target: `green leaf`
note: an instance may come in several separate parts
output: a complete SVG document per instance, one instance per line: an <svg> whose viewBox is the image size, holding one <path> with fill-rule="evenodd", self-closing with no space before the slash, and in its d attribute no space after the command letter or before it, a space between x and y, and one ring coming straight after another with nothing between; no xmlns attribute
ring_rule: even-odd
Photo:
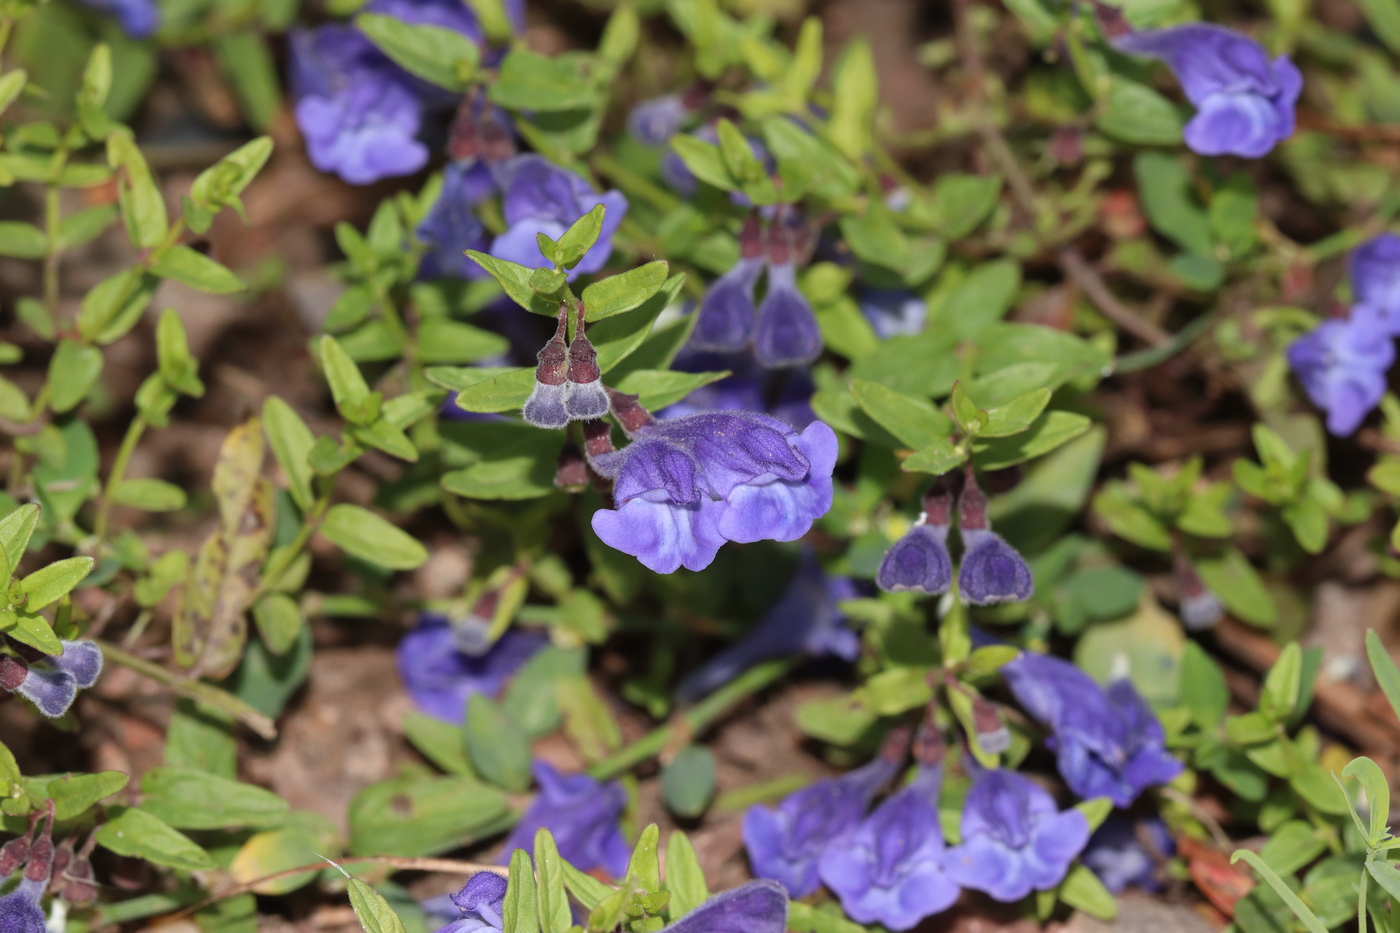
<svg viewBox="0 0 1400 933"><path fill-rule="evenodd" d="M853 194L859 183L860 175L835 147L799 126L787 116L773 116L763 123L763 135L770 151L778 162L779 174L783 182L784 200L808 193L829 201L839 200Z"/></svg>
<svg viewBox="0 0 1400 933"><path fill-rule="evenodd" d="M967 462L969 456L963 446L955 447L951 438L943 438L921 449L903 461L900 468L905 471L926 473L937 476L945 474Z"/></svg>
<svg viewBox="0 0 1400 933"><path fill-rule="evenodd" d="M58 244L61 249L65 250L86 244L106 230L119 215L118 206L110 204L78 211L64 218L60 224L58 234Z"/></svg>
<svg viewBox="0 0 1400 933"><path fill-rule="evenodd" d="M96 833L96 841L105 848L119 855L143 859L158 865L185 871L214 870L215 864L208 854L189 838L150 813L134 808L116 807L109 812L107 821L100 826Z"/></svg>
<svg viewBox="0 0 1400 933"><path fill-rule="evenodd" d="M1020 264L1012 260L997 260L976 266L953 288L941 302L931 304L928 328L943 331L945 337L956 341L976 339L988 328L1000 322L1011 308L1021 281Z"/></svg>
<svg viewBox="0 0 1400 933"><path fill-rule="evenodd" d="M502 908L503 929L509 933L540 933L540 924L534 868L529 855L523 849L517 848L510 855L508 884Z"/></svg>
<svg viewBox="0 0 1400 933"><path fill-rule="evenodd" d="M715 145L688 134L675 134L670 141L671 148L695 177L704 182L726 191L735 191L738 187L738 183L731 175L720 149Z"/></svg>
<svg viewBox="0 0 1400 933"><path fill-rule="evenodd" d="M139 248L153 248L160 244L168 232L168 224L164 200L151 174L146 161L129 130L117 129L107 137L107 159L112 168L118 170L118 195L120 211L132 243Z"/></svg>
<svg viewBox="0 0 1400 933"><path fill-rule="evenodd" d="M686 834L674 829L668 836L666 850L664 889L672 893L667 912L673 921L689 913L710 897L710 893L695 850Z"/></svg>
<svg viewBox="0 0 1400 933"><path fill-rule="evenodd" d="M408 856L423 856L459 847L477 839L497 825L509 812L508 800L499 791L471 777L454 775L442 777L409 776L374 784L357 794L350 806L351 852L358 855L389 854Z"/></svg>
<svg viewBox="0 0 1400 933"><path fill-rule="evenodd" d="M934 694L928 683L926 669L917 667L894 667L881 672L869 678L855 694L861 703L881 716L892 716L926 705Z"/></svg>
<svg viewBox="0 0 1400 933"><path fill-rule="evenodd" d="M531 284L535 269L497 258L485 253L468 249L465 254L493 276L511 299L527 310L554 318L559 314L559 302L542 296L535 291Z"/></svg>
<svg viewBox="0 0 1400 933"><path fill-rule="evenodd" d="M1110 921L1117 916L1117 907L1113 896L1094 873L1084 865L1076 864L1071 869L1058 890L1059 899L1068 905L1103 920Z"/></svg>
<svg viewBox="0 0 1400 933"><path fill-rule="evenodd" d="M377 411L368 415L363 408L372 396L369 387L358 367L334 337L327 335L321 338L319 348L322 365L338 410L348 420L359 424L368 423L377 417Z"/></svg>
<svg viewBox="0 0 1400 933"><path fill-rule="evenodd" d="M229 876L237 883L251 885L252 893L264 895L278 895L287 894L330 874L329 870L314 869L289 875L284 873L315 861L315 856L338 853L343 846L339 831L330 819L320 814L307 811L291 811L286 819L273 828L255 833L245 840L227 867ZM266 881L272 875L279 876Z"/></svg>
<svg viewBox="0 0 1400 933"><path fill-rule="evenodd" d="M385 519L361 507L342 502L330 508L320 527L321 534L353 556L390 569L407 570L416 568L429 559L427 549L413 537Z"/></svg>
<svg viewBox="0 0 1400 933"><path fill-rule="evenodd" d="M1388 782L1383 772L1369 757L1358 757L1349 762L1342 772L1343 777L1356 778L1361 784L1366 793L1369 816L1369 829L1368 842L1371 847L1377 847L1383 843L1389 835L1388 820L1390 809L1390 790Z"/></svg>
<svg viewBox="0 0 1400 933"><path fill-rule="evenodd" d="M40 505L27 502L0 519L0 548L8 558L12 569L17 566L27 550L31 538L38 524L40 516Z"/></svg>
<svg viewBox="0 0 1400 933"><path fill-rule="evenodd" d="M48 253L47 239L43 232L31 224L17 221L2 221L0 225L0 255L23 259L41 259Z"/></svg>
<svg viewBox="0 0 1400 933"><path fill-rule="evenodd" d="M1135 157L1133 165L1143 209L1152 227L1190 253L1208 257L1214 252L1208 213L1199 200L1190 174L1175 156L1158 152L1141 152Z"/></svg>
<svg viewBox="0 0 1400 933"><path fill-rule="evenodd" d="M657 260L617 275L595 282L584 289L581 298L586 308L586 320L590 322L599 320L636 309L659 292L668 279L669 265L665 260Z"/></svg>
<svg viewBox="0 0 1400 933"><path fill-rule="evenodd" d="M465 363L500 355L508 349L509 343L504 337L465 323L449 320L433 319L423 323L418 332L417 360L424 364L453 363Z"/></svg>
<svg viewBox="0 0 1400 933"><path fill-rule="evenodd" d="M1374 630L1368 629L1365 637L1367 655L1378 684L1398 717L1400 717L1400 671ZM0 545L4 545L7 554L15 554L4 536L4 524L0 522Z"/></svg>
<svg viewBox="0 0 1400 933"><path fill-rule="evenodd" d="M1282 875L1291 875L1316 859L1327 847L1326 842L1320 835L1316 828L1300 820L1290 820L1272 831L1268 840L1260 851L1260 855L1269 866Z"/></svg>
<svg viewBox="0 0 1400 933"><path fill-rule="evenodd" d="M1315 761L1306 761L1288 779L1289 786L1306 802L1323 813L1333 816L1342 816L1348 813L1350 803L1345 793L1336 781L1334 776Z"/></svg>
<svg viewBox="0 0 1400 933"><path fill-rule="evenodd" d="M1393 862L1377 859L1373 860L1368 859L1365 864L1366 870L1390 896L1393 904L1400 900L1400 870Z"/></svg>
<svg viewBox="0 0 1400 933"><path fill-rule="evenodd" d="M283 655L293 647L303 624L302 612L296 602L287 594L272 592L260 599L252 608L253 616L262 640L273 654Z"/></svg>
<svg viewBox="0 0 1400 933"><path fill-rule="evenodd" d="M102 372L104 360L101 351L95 347L70 339L64 339L59 344L50 361L48 372L48 382L51 392L50 404L55 412L62 413L76 408L88 395Z"/></svg>
<svg viewBox="0 0 1400 933"><path fill-rule="evenodd" d="M10 615L5 623L0 628L5 634L50 656L57 656L63 654L63 649L49 622L42 615L29 611L20 611Z"/></svg>
<svg viewBox="0 0 1400 933"><path fill-rule="evenodd" d="M172 826L182 829L221 829L240 826L264 826L279 822L289 810L289 804L276 794L262 788L190 768L158 767L146 772L141 779L142 801L141 808Z"/></svg>
<svg viewBox="0 0 1400 933"><path fill-rule="evenodd" d="M1027 430L1008 437L973 441L973 462L981 470L997 470L1023 463L1050 452L1081 435L1091 427L1092 419L1077 413L1057 410L1046 412L1034 421Z"/></svg>
<svg viewBox="0 0 1400 933"><path fill-rule="evenodd" d="M879 201L871 201L864 214L847 214L841 218L840 227L843 236L856 257L869 264L903 273L909 262L910 245L908 238L895 222L889 210Z"/></svg>
<svg viewBox="0 0 1400 933"><path fill-rule="evenodd" d="M6 110L18 97L23 90L27 82L28 76L26 71L22 69L15 69L0 77L0 112Z"/></svg>
<svg viewBox="0 0 1400 933"><path fill-rule="evenodd" d="M156 332L158 364L160 375L170 386L187 395L198 397L203 395L204 387L197 375L198 365L190 353L184 326L177 312L168 308L160 315Z"/></svg>
<svg viewBox="0 0 1400 933"><path fill-rule="evenodd" d="M565 269L573 269L582 259L597 241L603 225L606 207L601 203L594 206L587 214L575 221L556 243L560 263Z"/></svg>
<svg viewBox="0 0 1400 933"><path fill-rule="evenodd" d="M26 597L23 607L26 612L33 613L55 602L67 594L91 572L95 560L90 557L72 557L55 562L28 575L19 581L20 592Z"/></svg>
<svg viewBox="0 0 1400 933"><path fill-rule="evenodd" d="M136 324L160 281L157 277L136 267L115 273L92 288L83 298L77 322L79 330L84 338L104 345L112 342L125 334Z"/></svg>
<svg viewBox="0 0 1400 933"><path fill-rule="evenodd" d="M729 372L689 373L665 370L632 370L616 381L610 380L611 387L625 393L638 395L640 405L654 411L681 400L694 390L727 377Z"/></svg>
<svg viewBox="0 0 1400 933"><path fill-rule="evenodd" d="M429 82L452 91L463 92L469 87L480 57L480 49L473 39L453 29L429 24L412 24L391 16L364 12L355 18L355 24L377 47L407 71Z"/></svg>
<svg viewBox="0 0 1400 933"><path fill-rule="evenodd" d="M1143 547L1161 551L1169 551L1171 547L1171 537L1169 529L1139 502L1134 498L1123 483L1115 481L1105 484L1093 500L1093 509L1115 534Z"/></svg>
<svg viewBox="0 0 1400 933"><path fill-rule="evenodd" d="M311 509L315 501L309 456L315 441L314 435L297 413L278 396L269 396L263 403L263 426L273 453L286 478L288 491L296 505L305 512Z"/></svg>
<svg viewBox="0 0 1400 933"><path fill-rule="evenodd" d="M921 451L931 445L948 440L952 427L951 420L928 401L904 394L879 383L857 378L850 381L851 392L864 411L885 429L913 449Z"/></svg>
<svg viewBox="0 0 1400 933"><path fill-rule="evenodd" d="M1142 145L1173 145L1181 143L1183 126L1180 113L1173 103L1149 87L1119 76L1113 76L1105 100L1095 119L1095 124L1101 131L1122 141Z"/></svg>
<svg viewBox="0 0 1400 933"><path fill-rule="evenodd" d="M526 735L509 714L483 693L471 694L467 702L464 730L467 750L476 772L488 781L511 791L522 792L530 786L530 748Z"/></svg>
<svg viewBox="0 0 1400 933"><path fill-rule="evenodd" d="M541 827L536 833L534 839L534 861L538 875L538 912L542 933L566 933L573 926L571 910L564 885L563 862L552 834L547 828Z"/></svg>
<svg viewBox="0 0 1400 933"><path fill-rule="evenodd" d="M826 136L849 160L861 160L872 148L871 128L879 98L878 80L871 45L865 37L857 36L848 43L836 65L833 78L831 114L826 129Z"/></svg>
<svg viewBox="0 0 1400 933"><path fill-rule="evenodd" d="M71 820L85 813L91 806L123 789L128 784L128 775L118 771L104 771L88 774L42 775L23 778L22 784L32 800L39 801L49 798L55 802L55 818L60 821Z"/></svg>
<svg viewBox="0 0 1400 933"><path fill-rule="evenodd" d="M1290 718L1297 706L1302 690L1302 652L1297 642L1289 642L1282 650L1263 682L1259 705L1260 712L1277 722L1284 722Z"/></svg>
<svg viewBox="0 0 1400 933"><path fill-rule="evenodd" d="M1229 694L1221 669L1211 656L1196 641L1187 641L1184 647L1180 677L1180 694L1183 704L1190 710L1192 718L1201 729L1211 731L1219 726L1228 708Z"/></svg>
<svg viewBox="0 0 1400 933"><path fill-rule="evenodd" d="M585 909L593 910L605 899L614 894L614 888L580 871L567 862L561 860L560 865L562 869L566 888Z"/></svg>
<svg viewBox="0 0 1400 933"><path fill-rule="evenodd" d="M466 411L488 413L519 410L527 399L535 383L534 369L523 367L474 367L468 368L435 367L424 370L429 381L448 389L458 391L455 403Z"/></svg>
<svg viewBox="0 0 1400 933"><path fill-rule="evenodd" d="M211 44L221 68L235 91L243 114L256 131L265 132L274 122L282 103L275 60L269 47L267 38L255 31L244 31L215 37Z"/></svg>
<svg viewBox="0 0 1400 933"><path fill-rule="evenodd" d="M845 918L839 910L824 910L799 901L789 901L787 927L793 933L868 933L868 929Z"/></svg>
<svg viewBox="0 0 1400 933"><path fill-rule="evenodd" d="M715 761L713 753L704 745L690 745L681 750L662 770L661 781L662 796L669 810L681 817L696 818L705 812L715 792Z"/></svg>
<svg viewBox="0 0 1400 933"><path fill-rule="evenodd" d="M385 898L366 883L358 878L351 878L347 886L352 908L365 933L407 933L404 923L394 911Z"/></svg>
<svg viewBox="0 0 1400 933"><path fill-rule="evenodd" d="M449 774L470 776L474 774L467 756L462 732L459 727L416 711L410 711L404 715L401 724L405 738L427 759Z"/></svg>
<svg viewBox="0 0 1400 933"><path fill-rule="evenodd" d="M1260 856L1249 850L1241 849L1235 851L1231 857L1232 864L1242 859L1254 869L1257 873L1289 907L1310 933L1327 933L1327 929L1297 895L1264 861Z"/></svg>
<svg viewBox="0 0 1400 933"><path fill-rule="evenodd" d="M978 432L978 437L1006 437L1028 430L1049 403L1052 393L1049 388L1040 388L1013 399L1002 405L987 411L988 419Z"/></svg>
<svg viewBox="0 0 1400 933"><path fill-rule="evenodd" d="M518 49L508 54L499 67L496 80L491 86L489 95L492 102L506 108L545 113L593 107L598 101L599 91L581 72L581 57L567 54L549 57Z"/></svg>
<svg viewBox="0 0 1400 933"><path fill-rule="evenodd" d="M649 892L655 892L661 888L659 852L659 827L652 822L641 833L630 857L625 876L629 882Z"/></svg>
<svg viewBox="0 0 1400 933"><path fill-rule="evenodd" d="M1199 575L1208 588L1216 594L1227 609L1242 620L1258 626L1270 626L1277 620L1277 607L1267 588L1245 556L1238 549L1228 548L1220 554L1197 558L1195 562Z"/></svg>
<svg viewBox="0 0 1400 933"><path fill-rule="evenodd" d="M116 504L132 507L151 512L166 512L178 510L185 507L187 500L186 492L180 487L162 480L151 478L123 479L115 488L113 500Z"/></svg>
<svg viewBox="0 0 1400 933"><path fill-rule="evenodd" d="M178 245L156 254L150 268L151 272L162 277L174 280L210 294L229 294L245 290L246 286L233 272L209 257L187 246Z"/></svg>
<svg viewBox="0 0 1400 933"><path fill-rule="evenodd" d="M1370 27L1392 52L1400 53L1400 3L1395 0L1359 0L1359 5Z"/></svg>
<svg viewBox="0 0 1400 933"><path fill-rule="evenodd" d="M188 699L179 699L166 732L164 763L168 766L201 770L230 780L236 778L237 760L237 748L233 733L236 722L230 714Z"/></svg>

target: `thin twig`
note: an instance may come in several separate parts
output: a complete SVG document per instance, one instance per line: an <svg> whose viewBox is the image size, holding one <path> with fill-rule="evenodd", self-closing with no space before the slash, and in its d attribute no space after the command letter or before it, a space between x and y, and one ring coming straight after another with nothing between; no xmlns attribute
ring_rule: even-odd
<svg viewBox="0 0 1400 933"><path fill-rule="evenodd" d="M1171 787L1162 787L1158 790L1162 797L1186 808L1206 829L1222 852L1229 853L1235 848L1234 844L1219 822L1191 796Z"/></svg>
<svg viewBox="0 0 1400 933"><path fill-rule="evenodd" d="M1057 252L1057 260L1062 270L1084 293L1105 316L1134 336L1155 347L1163 346L1171 342L1172 335L1137 314L1121 302L1110 290L1096 271L1073 246L1064 246Z"/></svg>

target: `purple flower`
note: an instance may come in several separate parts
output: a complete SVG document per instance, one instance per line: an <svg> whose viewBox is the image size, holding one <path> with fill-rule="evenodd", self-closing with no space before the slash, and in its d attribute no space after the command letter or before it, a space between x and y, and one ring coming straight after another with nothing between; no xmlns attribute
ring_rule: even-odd
<svg viewBox="0 0 1400 933"><path fill-rule="evenodd" d="M770 370L760 367L749 353L718 354L694 350L689 345L677 357L671 367L674 371L691 372L730 371L730 376L692 391L683 399L658 413L667 418L676 418L708 411L761 411L783 421L800 432L817 419L810 405L816 388L808 369Z"/></svg>
<svg viewBox="0 0 1400 933"><path fill-rule="evenodd" d="M493 644L487 646L484 641L462 635L463 626L454 627L444 616L423 615L419 626L401 639L396 652L398 667L408 693L422 710L432 716L451 723L462 723L468 698L477 693L495 696L533 654L548 643L548 637L542 633L516 628L509 629Z"/></svg>
<svg viewBox="0 0 1400 933"><path fill-rule="evenodd" d="M761 364L770 368L802 366L813 362L821 352L823 344L821 332L810 304L797 288L795 265L788 262L769 264L766 294L757 311L757 326L755 334L755 356Z"/></svg>
<svg viewBox="0 0 1400 933"><path fill-rule="evenodd" d="M1384 395L1387 386L1386 373L1394 361L1395 351L1388 323L1373 305L1357 304L1348 319L1329 319L1295 340L1286 351L1288 362L1314 404L1327 412L1326 429L1338 438L1351 435Z"/></svg>
<svg viewBox="0 0 1400 933"><path fill-rule="evenodd" d="M1351 286L1356 303L1372 309L1392 335L1400 335L1400 237L1393 233L1383 233L1362 244L1352 251L1349 261Z"/></svg>
<svg viewBox="0 0 1400 933"><path fill-rule="evenodd" d="M160 9L153 0L81 0L85 5L101 13L116 18L122 29L132 39L145 39L156 31L161 21Z"/></svg>
<svg viewBox="0 0 1400 933"><path fill-rule="evenodd" d="M465 255L467 249L483 251L489 246L489 234L474 212L476 206L491 197L495 190L494 180L486 164L478 160L450 163L444 173L442 190L436 202L417 228L417 237L430 246L421 263L420 276L424 278L444 278L475 279L487 274L480 266Z"/></svg>
<svg viewBox="0 0 1400 933"><path fill-rule="evenodd" d="M677 921L664 929L670 933L785 933L787 927L788 895L781 885L769 880L755 880L711 897Z"/></svg>
<svg viewBox="0 0 1400 933"><path fill-rule="evenodd" d="M819 887L819 861L831 845L842 845L861 822L871 799L899 768L896 762L883 756L838 778L825 779L789 795L774 808L755 805L746 811L743 821L743 836L752 869L756 875L781 882L792 897L803 897Z"/></svg>
<svg viewBox="0 0 1400 933"><path fill-rule="evenodd" d="M416 139L422 123L422 109L407 75L378 50L354 27L336 24L290 32L290 80L296 120L306 141L309 159L321 171L337 174L350 184L368 184L382 178L406 175L420 170L428 160L428 148Z"/></svg>
<svg viewBox="0 0 1400 933"><path fill-rule="evenodd" d="M837 606L840 601L857 597L854 586L848 578L826 576L811 549L805 549L800 563L783 596L765 615L757 627L740 641L719 654L685 678L676 692L680 700L694 700L712 691L761 661L801 653L813 656L834 655L848 661L854 660L859 651L859 638L842 624L844 617Z"/></svg>
<svg viewBox="0 0 1400 933"><path fill-rule="evenodd" d="M28 659L8 656L0 657L0 688L18 693L31 701L40 713L50 718L60 717L69 709L78 691L92 686L100 675L103 659L99 647L91 641L61 641L64 651L62 655L53 657L30 651L26 652Z"/></svg>
<svg viewBox="0 0 1400 933"><path fill-rule="evenodd" d="M907 931L925 918L947 909L959 898L960 890L944 870L945 847L939 821L937 803L941 781L941 769L922 765L913 781L881 803L841 844L828 847L820 859L820 874L827 887L836 893L847 916L862 924L879 923L890 930Z"/></svg>
<svg viewBox="0 0 1400 933"><path fill-rule="evenodd" d="M42 881L33 881L27 878L22 879L17 887L9 894L0 899L0 930L4 933L45 933L46 928L44 912L40 906L40 899L48 885L47 875Z"/></svg>
<svg viewBox="0 0 1400 933"><path fill-rule="evenodd" d="M627 117L627 126L631 135L646 146L662 146L677 132L688 117L690 112L682 94L670 94L640 102L634 107Z"/></svg>
<svg viewBox="0 0 1400 933"><path fill-rule="evenodd" d="M424 905L425 910L433 914L446 913L457 914L457 918L441 927L436 933L484 933L488 931L503 933L503 906L507 888L507 879L490 871L481 871L472 876L459 891L444 898L435 899Z"/></svg>
<svg viewBox="0 0 1400 933"><path fill-rule="evenodd" d="M1025 776L1004 770L984 770L977 774L967 796L961 822L961 844L948 850L945 861L949 877L960 886L985 892L997 901L1014 902L1037 890L1053 889L1065 876L1072 861L1086 845L1090 836L1087 818L1077 810L1059 811L1049 793Z"/></svg>
<svg viewBox="0 0 1400 933"><path fill-rule="evenodd" d="M863 287L859 292L857 299L861 310L877 336L884 340L896 336L917 334L922 332L927 315L927 303L919 296L909 290Z"/></svg>
<svg viewBox="0 0 1400 933"><path fill-rule="evenodd" d="M1153 893L1160 891L1162 886L1157 877L1157 868L1175 853L1175 846L1166 826L1160 819L1152 818L1136 821L1124 815L1114 813L1093 833L1081 861L1096 874L1110 892L1117 895L1131 885Z"/></svg>
<svg viewBox="0 0 1400 933"><path fill-rule="evenodd" d="M561 856L575 867L586 872L601 867L618 879L625 874L631 851L617 824L627 802L627 794L617 781L602 783L583 773L562 775L545 761L535 761L532 770L540 790L506 841L501 863L508 862L511 853L518 848L531 852L535 834L541 828L549 829L554 836Z"/></svg>
<svg viewBox="0 0 1400 933"><path fill-rule="evenodd" d="M525 154L492 167L503 195L503 212L507 228L492 244L491 255L532 268L549 267L550 263L541 255L537 240L539 232L557 240L572 224L598 204L605 205L605 215L598 240L571 272L571 276L598 272L611 254L611 240L626 214L629 202L621 192L613 190L598 195L584 178L553 164L539 155Z"/></svg>
<svg viewBox="0 0 1400 933"><path fill-rule="evenodd" d="M744 349L753 337L756 315L754 291L766 264L761 257L740 258L732 268L713 283L701 303L689 342L695 349L720 352L730 352Z"/></svg>
<svg viewBox="0 0 1400 933"><path fill-rule="evenodd" d="M750 412L713 412L650 422L634 432L634 440L623 449L592 460L600 474L614 479L615 510L598 510L592 518L593 529L608 546L632 555L657 573L671 573L681 566L700 571L711 563L724 541L748 543L766 539L789 542L800 537L830 508L837 441L834 432L822 422L814 422L799 435L778 419Z"/></svg>
<svg viewBox="0 0 1400 933"><path fill-rule="evenodd" d="M876 575L876 582L880 589L890 592L910 591L926 595L936 595L947 591L951 584L952 566L946 543L949 527L922 523L913 526L885 554Z"/></svg>
<svg viewBox="0 0 1400 933"><path fill-rule="evenodd" d="M1056 752L1060 773L1072 791L1082 798L1107 797L1118 807L1128 807L1148 787L1167 783L1182 772L1182 764L1165 751L1165 734L1157 718L1128 680L1117 680L1105 690L1073 664L1050 656L1024 653L1001 668L1007 684L1024 709L1054 733L1046 745Z"/></svg>
<svg viewBox="0 0 1400 933"><path fill-rule="evenodd" d="M1165 61L1174 71L1188 100L1198 109L1184 129L1184 141L1191 150L1203 155L1235 155L1252 158L1261 157L1294 132L1294 108L1303 84L1302 74L1285 54L1270 61L1264 49L1254 40L1227 29L1206 23L1195 23L1159 30L1130 32L1113 40L1117 49Z"/></svg>
<svg viewBox="0 0 1400 933"><path fill-rule="evenodd" d="M965 601L975 606L1027 600L1033 591L1033 580L1028 566L1020 554L998 535L988 529L971 529L964 527L959 530L965 547L959 570L959 589Z"/></svg>

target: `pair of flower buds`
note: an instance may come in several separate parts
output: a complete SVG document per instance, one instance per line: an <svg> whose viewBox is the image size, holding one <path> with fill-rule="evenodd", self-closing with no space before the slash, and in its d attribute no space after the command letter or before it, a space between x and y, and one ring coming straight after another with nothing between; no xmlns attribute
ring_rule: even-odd
<svg viewBox="0 0 1400 933"><path fill-rule="evenodd" d="M600 418L608 413L610 402L609 395L602 383L596 350L585 335L585 307L580 301L577 306L574 340L566 344L569 310L567 304L561 305L556 332L538 353L534 387L523 408L522 414L525 421L536 427L548 429L562 429L572 421L586 421Z"/></svg>
<svg viewBox="0 0 1400 933"><path fill-rule="evenodd" d="M946 592L952 584L952 562L947 546L956 481L962 478L963 486L957 497L959 530L964 546L958 580L960 594L966 603L980 605L1025 601L1033 592L1032 574L1024 559L1012 546L992 531L987 513L988 502L969 464L963 475L953 473L938 477L923 501L923 511L917 523L885 553L876 576L877 586L888 592L909 591L933 596Z"/></svg>

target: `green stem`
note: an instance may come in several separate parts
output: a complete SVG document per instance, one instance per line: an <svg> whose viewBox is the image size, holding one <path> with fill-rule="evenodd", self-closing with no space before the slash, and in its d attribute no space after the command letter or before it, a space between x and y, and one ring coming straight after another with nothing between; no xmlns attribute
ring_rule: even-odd
<svg viewBox="0 0 1400 933"><path fill-rule="evenodd" d="M695 705L613 755L593 765L587 772L595 778L606 779L619 775L661 752L675 740L694 736L726 714L741 701L776 682L796 667L801 658L785 658L765 662L748 670Z"/></svg>
<svg viewBox="0 0 1400 933"><path fill-rule="evenodd" d="M110 513L117 487L123 480L131 457L147 425L145 420L139 413L130 423L117 453L106 484L102 493L94 526L94 534L100 539L105 539L107 535Z"/></svg>
<svg viewBox="0 0 1400 933"><path fill-rule="evenodd" d="M53 323L57 327L59 302L59 275L61 252L58 240L61 217L60 189L56 182L51 180L47 185L45 197L45 224L46 246L43 268L43 288L44 304ZM67 155L64 149L54 154L57 164L55 176L60 172Z"/></svg>
<svg viewBox="0 0 1400 933"><path fill-rule="evenodd" d="M274 721L237 697L211 684L189 678L132 654L112 643L98 639L97 643L105 659L119 664L163 685L180 695L199 702L203 702L226 711L263 738L273 739L278 735Z"/></svg>
<svg viewBox="0 0 1400 933"><path fill-rule="evenodd" d="M610 154L600 152L591 157L591 164L595 171L611 179L630 196L641 197L665 213L670 213L678 209L682 203L680 198L648 178L630 169Z"/></svg>

